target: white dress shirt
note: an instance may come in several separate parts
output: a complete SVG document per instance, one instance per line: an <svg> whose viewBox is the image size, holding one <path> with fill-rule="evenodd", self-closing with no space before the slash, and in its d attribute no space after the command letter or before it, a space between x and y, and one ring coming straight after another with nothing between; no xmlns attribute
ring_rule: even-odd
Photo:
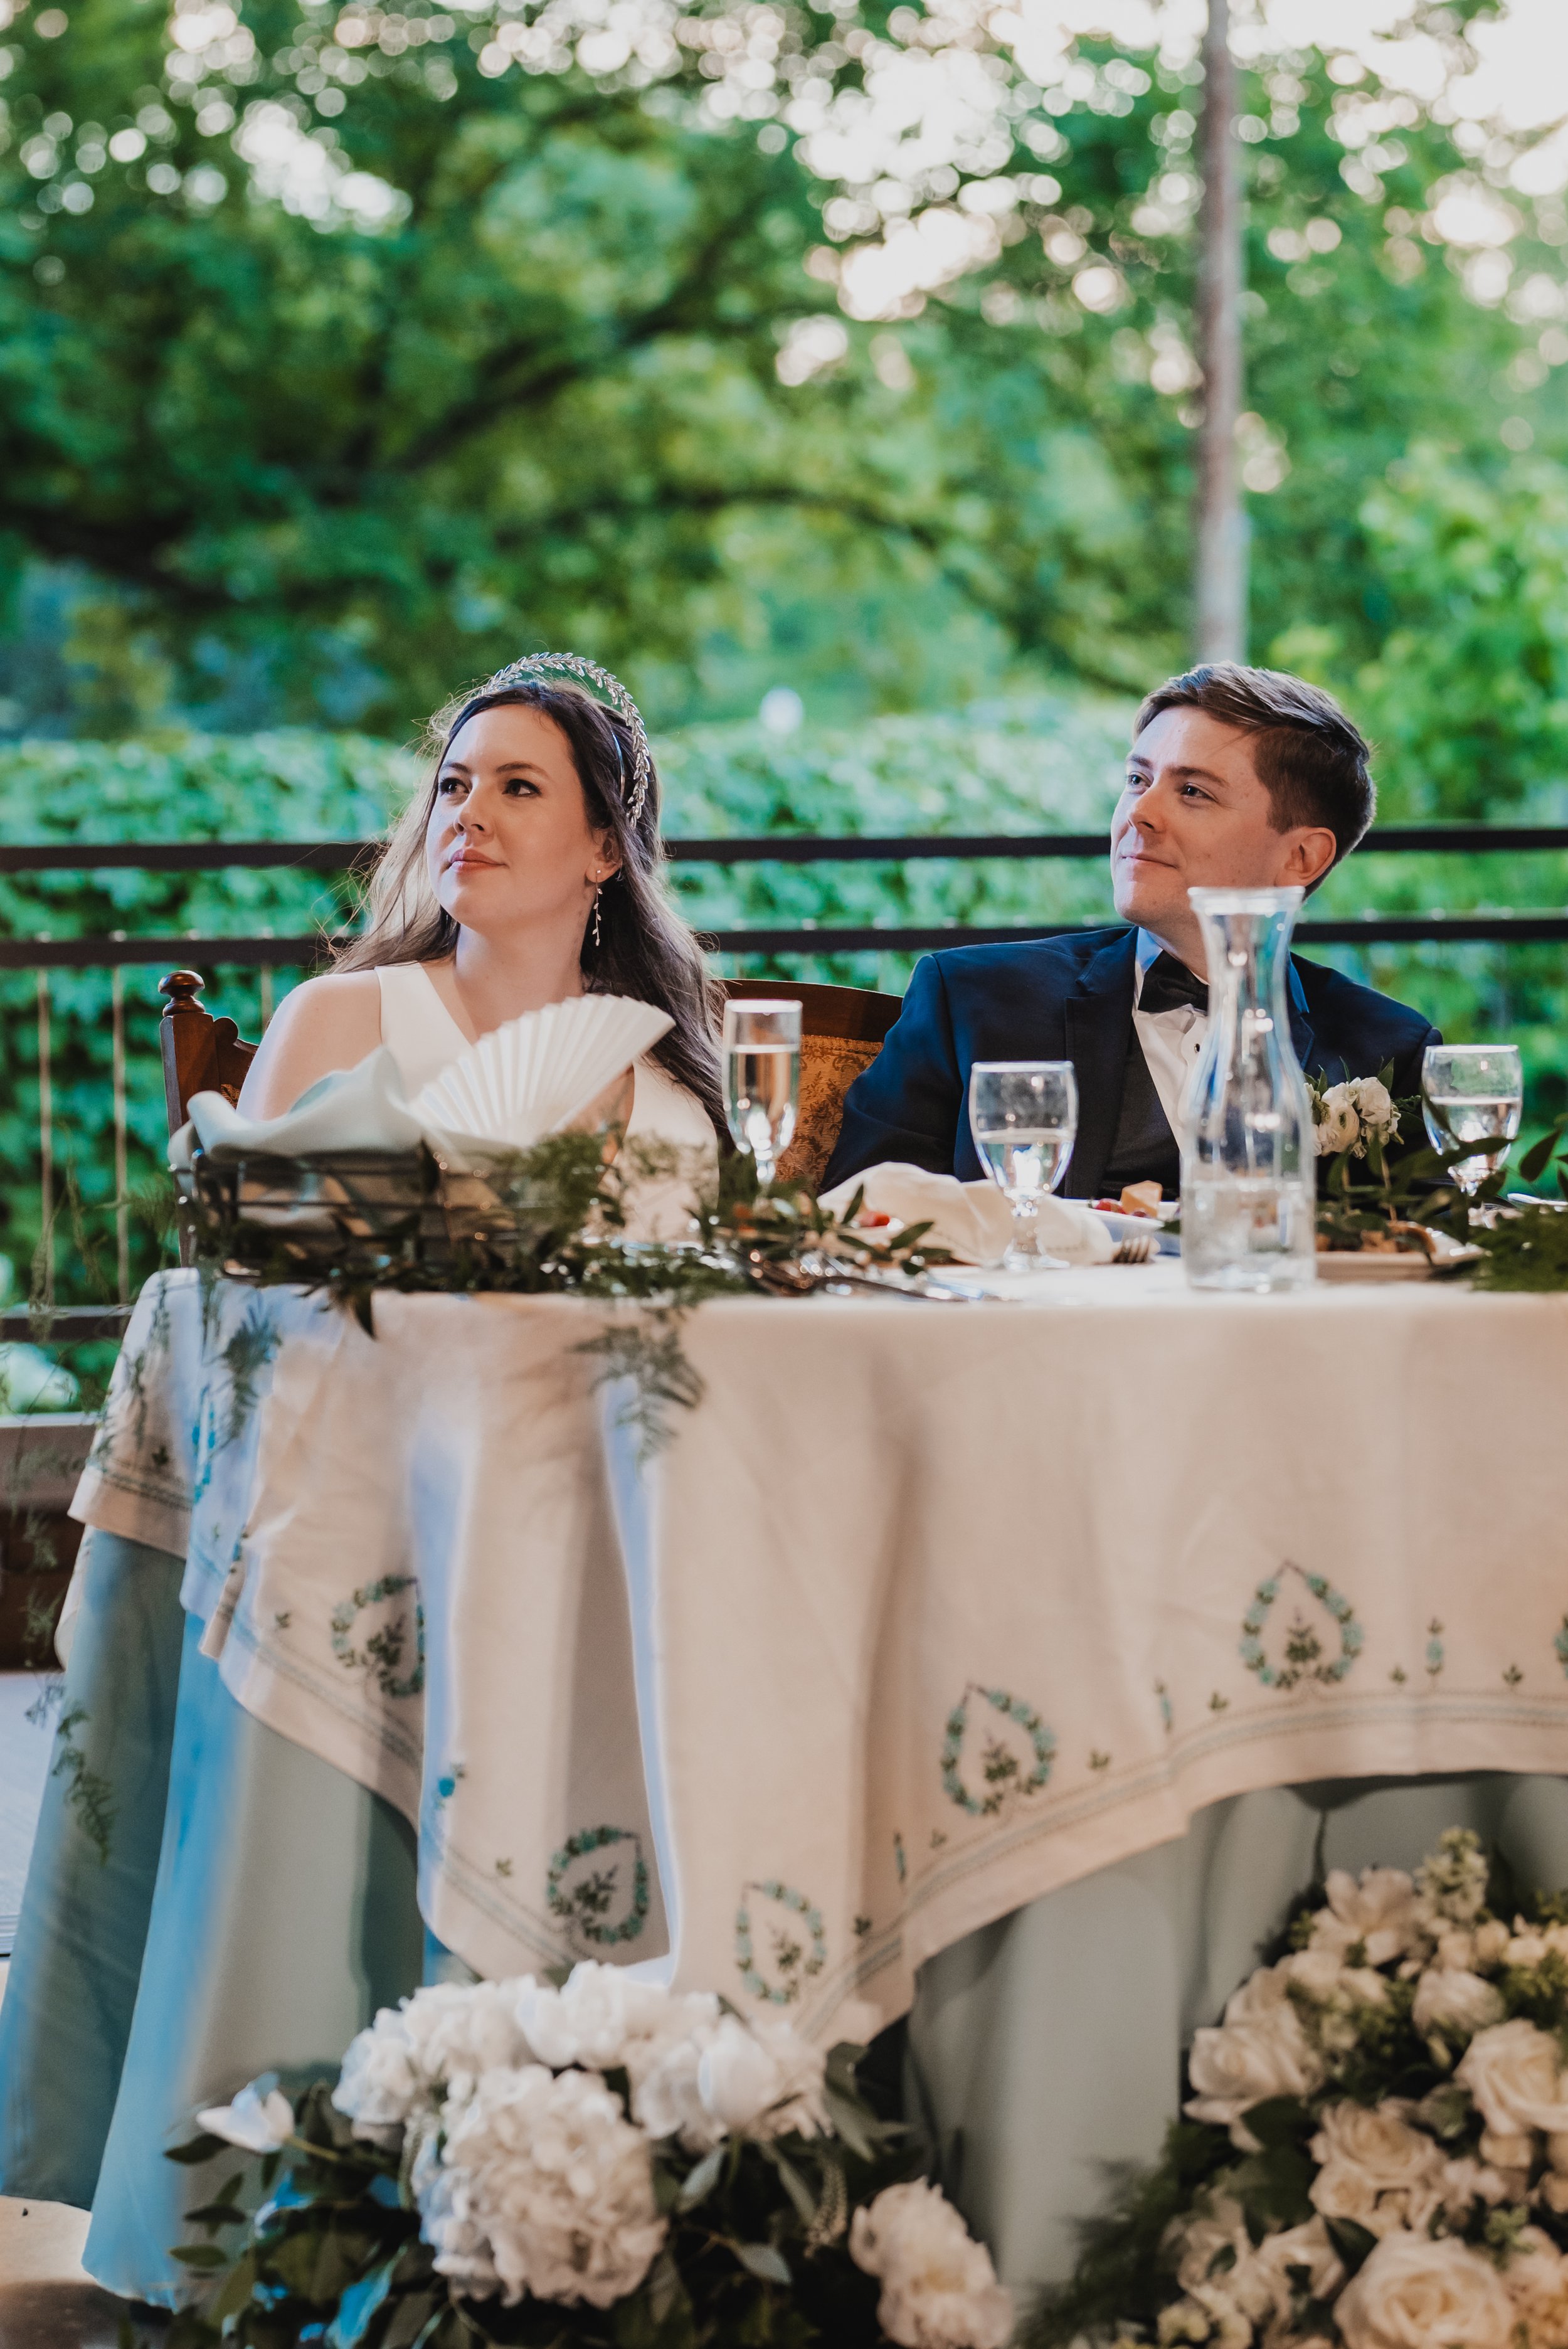
<svg viewBox="0 0 1568 2349"><path fill-rule="evenodd" d="M1193 1006L1183 1004L1161 1012L1148 1013L1139 1009L1145 973L1162 950L1160 940L1140 927L1138 934L1133 1023L1155 1089L1178 1143L1181 1141L1184 1097L1206 1039L1209 1019Z"/></svg>

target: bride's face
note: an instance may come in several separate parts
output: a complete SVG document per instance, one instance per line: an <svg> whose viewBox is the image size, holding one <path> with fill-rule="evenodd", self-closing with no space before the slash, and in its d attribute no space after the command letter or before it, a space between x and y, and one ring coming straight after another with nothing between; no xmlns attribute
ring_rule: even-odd
<svg viewBox="0 0 1568 2349"><path fill-rule="evenodd" d="M506 704L480 711L469 719L450 743L439 772L426 835L427 861L438 902L458 922L481 935L492 936L523 925L588 917L596 885L619 866L610 834L591 828L583 788L566 737L550 718L527 705Z"/></svg>

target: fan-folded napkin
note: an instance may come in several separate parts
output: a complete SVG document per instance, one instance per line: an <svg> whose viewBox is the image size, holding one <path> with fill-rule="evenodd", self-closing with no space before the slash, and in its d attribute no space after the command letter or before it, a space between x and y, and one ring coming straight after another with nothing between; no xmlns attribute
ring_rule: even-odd
<svg viewBox="0 0 1568 2349"><path fill-rule="evenodd" d="M990 1266L1000 1261L1014 1237L1011 1209L1002 1193L988 1181L966 1182L898 1161L881 1164L820 1195L819 1205L835 1214L843 1214L859 1188L863 1192L865 1207L908 1224L931 1223L930 1240L964 1262ZM1078 1267L1108 1262L1115 1250L1110 1235L1090 1210L1047 1196L1041 1203L1037 1226L1040 1248Z"/></svg>

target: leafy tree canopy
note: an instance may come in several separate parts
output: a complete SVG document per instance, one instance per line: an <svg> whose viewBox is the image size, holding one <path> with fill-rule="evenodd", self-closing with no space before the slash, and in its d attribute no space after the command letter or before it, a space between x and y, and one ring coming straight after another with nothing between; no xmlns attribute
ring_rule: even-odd
<svg viewBox="0 0 1568 2349"><path fill-rule="evenodd" d="M11 551L13 725L117 733L170 709L205 709L229 726L296 718L399 730L455 683L534 643L569 643L627 667L665 723L745 700L784 663L798 683L853 674L880 707L952 702L1016 667L1126 691L1185 657L1194 398L1191 334L1198 67L1180 56L1131 55L966 1L826 11L778 0L677 12L665 0L485 0L477 7L322 0L82 0L16 14L5 47L8 145L0 159L0 528ZM1451 98L1478 7L1417 5L1382 65L1255 43L1243 79L1249 409L1242 449L1253 522L1253 653L1297 661L1348 691L1379 733L1396 800L1454 807L1531 784L1565 749L1562 629L1565 208L1541 158L1460 116ZM1459 724L1440 714L1458 662L1472 679Z"/></svg>

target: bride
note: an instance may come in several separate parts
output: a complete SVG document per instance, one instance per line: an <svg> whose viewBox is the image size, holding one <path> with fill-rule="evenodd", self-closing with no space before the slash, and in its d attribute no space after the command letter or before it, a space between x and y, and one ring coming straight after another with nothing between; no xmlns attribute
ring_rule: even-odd
<svg viewBox="0 0 1568 2349"><path fill-rule="evenodd" d="M432 718L427 739L435 756L430 782L395 826L370 892L367 924L325 975L302 983L284 999L248 1071L238 1106L258 1121L284 1114L322 1076L353 1066L384 1044L392 1053L407 1099L489 1031L525 1013L585 992L618 993L659 1007L675 1025L637 1065L627 1133L712 1152L726 1132L715 1033L717 990L663 882L658 781L636 705L614 678L575 656L545 654L517 661ZM569 679L590 678L615 703L612 709Z"/></svg>

